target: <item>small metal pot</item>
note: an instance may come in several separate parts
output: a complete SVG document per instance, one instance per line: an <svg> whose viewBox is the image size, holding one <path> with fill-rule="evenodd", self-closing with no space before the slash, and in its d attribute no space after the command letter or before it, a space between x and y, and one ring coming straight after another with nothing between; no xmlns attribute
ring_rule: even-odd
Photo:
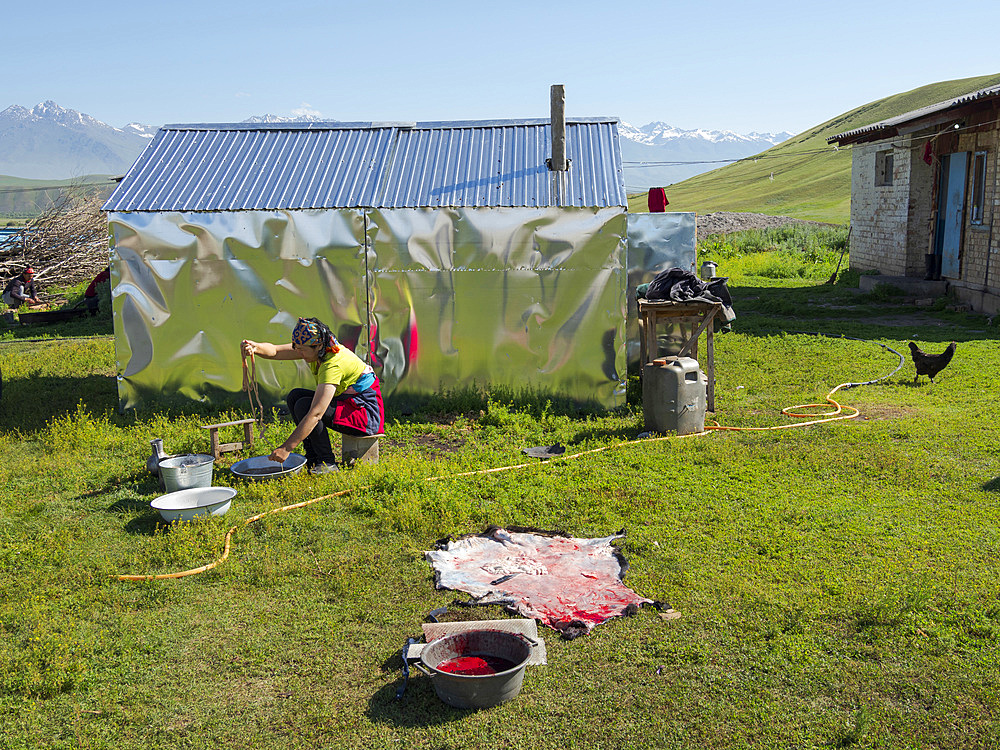
<svg viewBox="0 0 1000 750"><path fill-rule="evenodd" d="M520 691L527 662L537 641L521 634L494 630L471 630L435 639L424 647L416 666L431 678L437 695L443 702L456 708L471 709L487 708L514 698ZM489 675L463 675L443 671L437 668L448 660L464 656L497 657L513 664L509 669Z"/></svg>

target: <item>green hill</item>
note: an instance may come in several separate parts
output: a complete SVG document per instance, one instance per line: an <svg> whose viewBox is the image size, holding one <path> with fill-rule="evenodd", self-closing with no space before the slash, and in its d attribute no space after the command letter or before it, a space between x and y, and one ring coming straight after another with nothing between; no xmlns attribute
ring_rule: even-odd
<svg viewBox="0 0 1000 750"><path fill-rule="evenodd" d="M0 226L8 223L21 224L37 216L54 203L66 191L94 185L108 196L115 185L109 176L99 175L89 175L79 178L60 180L36 180L0 175Z"/></svg>
<svg viewBox="0 0 1000 750"><path fill-rule="evenodd" d="M990 86L1000 84L1000 73L932 84L866 104L825 122L762 153L752 159L731 164L670 186L667 190L671 211L706 213L718 211L751 212L836 223L848 223L850 213L851 152L849 148L836 151L826 143L826 138ZM647 211L647 193L629 196L629 211Z"/></svg>

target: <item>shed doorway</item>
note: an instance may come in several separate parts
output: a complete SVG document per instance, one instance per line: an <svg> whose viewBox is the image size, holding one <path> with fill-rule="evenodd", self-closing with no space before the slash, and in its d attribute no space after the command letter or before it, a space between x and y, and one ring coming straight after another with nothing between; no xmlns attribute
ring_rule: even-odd
<svg viewBox="0 0 1000 750"><path fill-rule="evenodd" d="M966 178L969 152L956 152L942 156L941 165L936 232L935 253L941 257L941 275L950 278L958 278L960 274L960 257L966 190Z"/></svg>

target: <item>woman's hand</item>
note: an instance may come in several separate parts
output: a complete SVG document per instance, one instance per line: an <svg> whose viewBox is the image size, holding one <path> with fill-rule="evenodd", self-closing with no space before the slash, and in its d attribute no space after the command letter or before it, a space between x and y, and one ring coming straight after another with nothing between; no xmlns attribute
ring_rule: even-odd
<svg viewBox="0 0 1000 750"><path fill-rule="evenodd" d="M241 352L244 359L253 356L261 357L266 359L289 360L301 358L301 355L295 352L291 344L284 344L278 345L268 342L259 342L245 338L241 343Z"/></svg>
<svg viewBox="0 0 1000 750"><path fill-rule="evenodd" d="M291 452L283 446L279 446L273 450L269 457L270 460L275 462L282 463L287 459Z"/></svg>

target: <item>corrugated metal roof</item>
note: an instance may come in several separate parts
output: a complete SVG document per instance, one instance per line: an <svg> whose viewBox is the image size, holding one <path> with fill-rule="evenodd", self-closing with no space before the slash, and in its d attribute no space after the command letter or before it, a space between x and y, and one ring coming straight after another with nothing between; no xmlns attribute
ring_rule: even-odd
<svg viewBox="0 0 1000 750"><path fill-rule="evenodd" d="M461 122L395 123L214 124L168 125L160 129L103 207L113 212L259 210L330 208L587 206L592 207L627 206L616 120L604 118L567 119L566 146L571 168L558 176L545 166L551 147L549 120L504 120Z"/></svg>
<svg viewBox="0 0 1000 750"><path fill-rule="evenodd" d="M826 138L828 143L836 141L841 144L857 140L862 136L875 135L882 131L894 131L885 133L887 136L894 135L897 126L940 112L981 99L1000 96L1000 84L960 96L949 100L933 104L904 114Z"/></svg>

